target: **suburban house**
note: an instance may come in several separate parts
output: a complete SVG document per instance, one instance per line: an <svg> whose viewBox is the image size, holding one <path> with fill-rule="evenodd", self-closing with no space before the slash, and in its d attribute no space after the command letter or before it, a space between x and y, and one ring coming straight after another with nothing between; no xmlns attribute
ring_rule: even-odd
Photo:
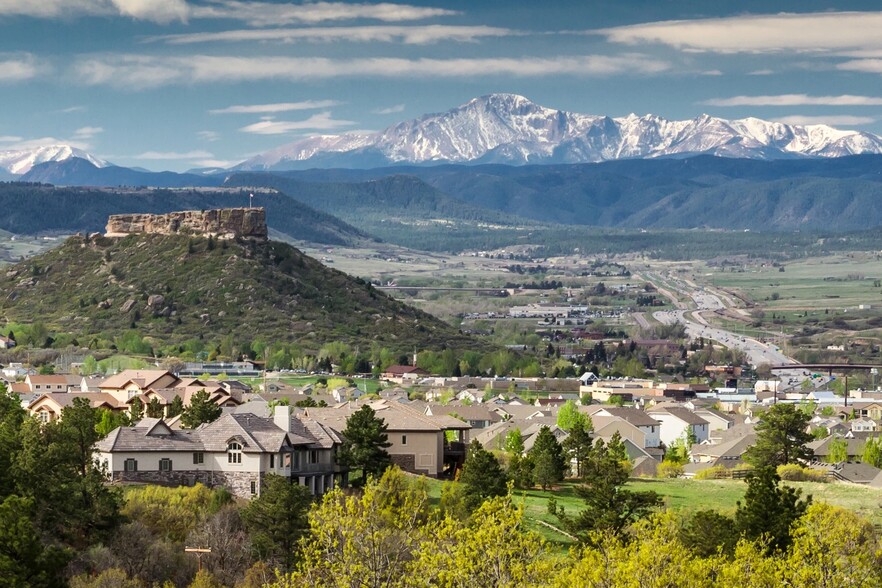
<svg viewBox="0 0 882 588"><path fill-rule="evenodd" d="M407 382L411 382L427 376L430 374L425 370L415 366L399 365L391 365L381 375L382 379L391 381L400 384Z"/></svg>
<svg viewBox="0 0 882 588"><path fill-rule="evenodd" d="M627 422L641 432L644 437L644 441L643 448L652 447L658 447L661 441L660 422L651 415L639 409L626 407L604 406L598 406L591 406L585 407L585 411L593 420L595 416L606 417L615 417ZM639 444L639 440L636 437L633 441ZM621 432L624 438L624 432Z"/></svg>
<svg viewBox="0 0 882 588"><path fill-rule="evenodd" d="M220 382L199 380L195 378L189 378L184 380L179 380L176 386L171 388L149 388L141 394L132 395L126 402L130 407L136 397L145 406L155 399L163 408L163 414L167 416L169 407L176 397L180 397L184 406L189 406L194 395L202 391L207 392L211 402L223 407L234 407L242 404L242 393L237 389L233 389L223 386Z"/></svg>
<svg viewBox="0 0 882 588"><path fill-rule="evenodd" d="M744 436L721 443L715 444L696 444L692 446L690 454L693 462L708 463L712 466L722 465L728 468L732 468L743 463L742 457L747 449L756 443L756 434L752 433Z"/></svg>
<svg viewBox="0 0 882 588"><path fill-rule="evenodd" d="M59 375L27 375L24 382L27 384L31 392L39 393L68 392L71 387L78 388L82 379L78 376L58 374Z"/></svg>
<svg viewBox="0 0 882 588"><path fill-rule="evenodd" d="M198 482L210 486L225 486L237 497L246 498L260 495L264 477L270 473L282 476L309 488L313 494L320 495L337 485L346 483L346 470L335 465L336 448L340 442L339 437L316 423L290 414L286 406L271 418L264 418L248 413L225 414L217 420L192 430L171 429L162 419L144 418L134 426L117 428L96 444L97 460L106 467L111 482L130 482L172 485L192 485Z"/></svg>
<svg viewBox="0 0 882 588"><path fill-rule="evenodd" d="M685 434L694 436L695 442L700 443L707 440L709 436L709 422L684 407L659 405L647 411L650 416L661 423L660 434L661 441L668 447L679 439L683 438Z"/></svg>
<svg viewBox="0 0 882 588"><path fill-rule="evenodd" d="M491 411L489 406L480 404L466 405L449 405L427 404L424 412L428 416L445 415L454 417L462 420L468 423L472 429L482 429L503 420L499 413L495 411Z"/></svg>
<svg viewBox="0 0 882 588"><path fill-rule="evenodd" d="M0 335L0 349L9 349L16 346L16 341L8 337Z"/></svg>
<svg viewBox="0 0 882 588"><path fill-rule="evenodd" d="M27 407L29 415L34 416L43 422L48 422L60 419L64 408L71 405L76 398L84 398L89 400L91 408L105 408L109 410L122 411L128 409L125 405L120 403L112 396L108 394L98 393L83 394L62 392L52 392L38 395Z"/></svg>
<svg viewBox="0 0 882 588"><path fill-rule="evenodd" d="M381 400L368 403L387 426L388 440L392 445L387 449L394 463L406 471L437 477L460 466L464 460L470 425L456 418L444 415L429 416L395 401ZM346 428L346 420L363 405L352 402L334 407L304 409L305 415L339 434Z"/></svg>
<svg viewBox="0 0 882 588"><path fill-rule="evenodd" d="M131 398L144 393L149 389L165 389L177 387L181 381L175 376L166 370L124 370L119 373L105 379L99 386L100 391L112 395L121 402L126 402Z"/></svg>

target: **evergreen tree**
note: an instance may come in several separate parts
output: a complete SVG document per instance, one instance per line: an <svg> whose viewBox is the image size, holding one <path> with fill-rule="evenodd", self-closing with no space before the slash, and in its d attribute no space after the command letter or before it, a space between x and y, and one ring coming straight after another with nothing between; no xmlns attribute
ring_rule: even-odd
<svg viewBox="0 0 882 588"><path fill-rule="evenodd" d="M20 428L28 415L21 406L18 395L7 392L6 386L0 382L0 500L7 495L14 493L15 487L12 468L15 455L21 449Z"/></svg>
<svg viewBox="0 0 882 588"><path fill-rule="evenodd" d="M143 418L144 407L143 403L139 398L135 398L131 401L129 410L130 422L135 423Z"/></svg>
<svg viewBox="0 0 882 588"><path fill-rule="evenodd" d="M391 459L386 449L392 445L388 440L387 427L385 423L369 405L365 404L348 418L345 430L343 432L344 441L340 449L338 459L341 464L362 470L362 484L366 483L368 475L380 476L391 463Z"/></svg>
<svg viewBox="0 0 882 588"><path fill-rule="evenodd" d="M172 418L181 414L184 410L183 401L180 396L176 395L172 401L168 408L167 417Z"/></svg>
<svg viewBox="0 0 882 588"><path fill-rule="evenodd" d="M533 475L535 482L545 490L551 485L562 480L568 468L566 458L562 447L553 434L548 426L543 426L537 435L536 440L529 452L529 456L533 463Z"/></svg>
<svg viewBox="0 0 882 588"><path fill-rule="evenodd" d="M306 518L312 502L312 498L307 487L293 483L281 476L269 474L265 477L259 497L252 500L240 513L249 531L252 544L259 558L281 568L285 572L291 572L295 560L295 550L298 540L310 529Z"/></svg>
<svg viewBox="0 0 882 588"><path fill-rule="evenodd" d="M758 469L766 467L775 468L780 465L810 460L813 453L804 445L813 439L807 431L809 417L793 404L775 404L761 417L761 421L756 426L757 439L755 444L746 451L744 459Z"/></svg>
<svg viewBox="0 0 882 588"><path fill-rule="evenodd" d="M575 473L577 477L582 478L583 474L583 464L589 457L592 446L592 439L590 433L593 427L589 417L576 423L570 431L568 437L564 440L562 444L569 462L575 464L576 469Z"/></svg>
<svg viewBox="0 0 882 588"><path fill-rule="evenodd" d="M163 418L163 407L160 403L159 399L154 396L148 403L146 407L146 416L150 418Z"/></svg>
<svg viewBox="0 0 882 588"><path fill-rule="evenodd" d="M634 522L646 516L655 508L661 505L661 500L655 492L636 492L623 489L629 478L629 467L622 457L626 453L617 432L607 445L600 439L593 446L583 466L583 484L576 488L576 494L584 500L585 508L574 517L570 517L552 500L549 504L549 511L558 517L569 532L575 535L583 542L590 542L594 531L605 531L617 536L623 536L626 528Z"/></svg>
<svg viewBox="0 0 882 588"><path fill-rule="evenodd" d="M181 415L181 423L185 428L193 429L204 423L208 423L212 422L220 417L222 413L221 407L210 400L209 393L205 390L200 390L194 394L190 401L190 405L184 409Z"/></svg>
<svg viewBox="0 0 882 588"><path fill-rule="evenodd" d="M806 511L811 501L810 495L804 500L799 500L801 490L786 486L779 486L780 478L773 467L762 467L749 474L747 480L748 487L745 493L743 505L739 500L735 516L736 526L743 536L751 540L765 538L768 542L768 550L786 550L792 541L791 528L794 524Z"/></svg>
<svg viewBox="0 0 882 588"><path fill-rule="evenodd" d="M474 511L488 498L505 495L507 491L507 477L498 460L489 452L485 450L478 440L473 440L469 446L466 457L459 479L460 483L467 487L467 492L465 496L466 505L469 511Z"/></svg>

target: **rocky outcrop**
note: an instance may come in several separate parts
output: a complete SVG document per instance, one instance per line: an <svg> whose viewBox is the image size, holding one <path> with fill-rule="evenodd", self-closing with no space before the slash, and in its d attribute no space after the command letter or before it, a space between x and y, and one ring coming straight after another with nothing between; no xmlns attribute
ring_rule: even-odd
<svg viewBox="0 0 882 588"><path fill-rule="evenodd" d="M228 208L200 211L181 211L164 214L133 214L113 215L109 217L106 229L106 237L120 237L132 234L145 233L168 234L188 234L206 236L213 236L224 239L240 237L261 240L266 240L268 235L266 221L265 208Z"/></svg>

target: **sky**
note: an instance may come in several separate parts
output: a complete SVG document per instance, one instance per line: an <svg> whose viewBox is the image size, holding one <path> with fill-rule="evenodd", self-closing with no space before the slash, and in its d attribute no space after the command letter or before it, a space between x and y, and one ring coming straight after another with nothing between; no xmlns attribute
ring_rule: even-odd
<svg viewBox="0 0 882 588"><path fill-rule="evenodd" d="M205 0L0 0L0 151L56 143L70 144L119 165L174 171L235 164L251 156L310 135L379 130L400 121L450 109L481 95L497 92L519 93L543 106L588 114L619 116L650 113L677 120L708 114L730 119L750 116L796 124L824 124L882 134L882 3L877 1L755 0L472 0L392 2Z"/></svg>

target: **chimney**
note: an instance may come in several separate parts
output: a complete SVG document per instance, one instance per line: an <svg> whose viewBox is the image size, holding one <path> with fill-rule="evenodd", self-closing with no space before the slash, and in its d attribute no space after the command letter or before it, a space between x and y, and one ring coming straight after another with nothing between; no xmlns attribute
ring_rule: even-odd
<svg viewBox="0 0 882 588"><path fill-rule="evenodd" d="M276 426L287 432L290 432L290 407L286 405L276 405L274 408L273 417L273 421Z"/></svg>

